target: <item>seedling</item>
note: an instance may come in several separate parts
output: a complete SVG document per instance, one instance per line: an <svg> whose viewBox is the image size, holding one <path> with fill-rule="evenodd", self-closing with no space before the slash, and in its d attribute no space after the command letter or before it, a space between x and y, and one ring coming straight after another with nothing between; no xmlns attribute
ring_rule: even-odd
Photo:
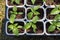
<svg viewBox="0 0 60 40"><path fill-rule="evenodd" d="M31 22L25 24L27 25L23 26L25 27L23 28L27 30L32 27L34 32L36 32L37 26L36 28L36 23L39 18L38 16L35 16L32 20Z"/></svg>
<svg viewBox="0 0 60 40"><path fill-rule="evenodd" d="M17 14L22 15L24 13L22 12L17 12L17 7L15 5L13 8L13 11L10 11L11 15L10 16L10 23L14 23L14 21L16 17Z"/></svg>
<svg viewBox="0 0 60 40"><path fill-rule="evenodd" d="M60 19L60 13L59 15L60 11L60 5L58 8L57 6L51 11L51 15L56 15L53 21L49 23L51 24L48 29L49 32L52 32L56 29L60 30L60 22L58 22Z"/></svg>
<svg viewBox="0 0 60 40"><path fill-rule="evenodd" d="M39 6L40 5L36 6L30 8L31 12L28 13L28 19L32 19L34 15L35 16L38 16L40 14L37 10L41 7Z"/></svg>
<svg viewBox="0 0 60 40"><path fill-rule="evenodd" d="M19 4L21 0L11 0L11 4L13 4L15 2L17 4Z"/></svg>
<svg viewBox="0 0 60 40"><path fill-rule="evenodd" d="M17 24L16 22L15 24L11 24L8 26L9 30L13 32L13 35L14 33L17 37L19 33L19 30L17 29L22 28L22 26Z"/></svg>

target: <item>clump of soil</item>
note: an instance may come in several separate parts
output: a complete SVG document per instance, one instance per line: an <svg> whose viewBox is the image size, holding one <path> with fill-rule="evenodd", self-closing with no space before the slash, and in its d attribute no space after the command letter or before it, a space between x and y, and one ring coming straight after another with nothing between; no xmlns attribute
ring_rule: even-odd
<svg viewBox="0 0 60 40"><path fill-rule="evenodd" d="M46 0L46 4L49 5L56 5L54 4L59 5L60 4L60 0Z"/></svg>

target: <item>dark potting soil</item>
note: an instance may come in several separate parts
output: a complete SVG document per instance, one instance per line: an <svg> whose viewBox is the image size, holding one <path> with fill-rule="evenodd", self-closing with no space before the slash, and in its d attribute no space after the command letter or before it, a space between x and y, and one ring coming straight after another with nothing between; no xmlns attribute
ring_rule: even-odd
<svg viewBox="0 0 60 40"><path fill-rule="evenodd" d="M43 5L43 1L41 0L36 0L35 4L34 5L39 5ZM27 4L29 5L33 5L32 3L31 0L27 0Z"/></svg>
<svg viewBox="0 0 60 40"><path fill-rule="evenodd" d="M22 15L18 14L16 15L16 19L21 19L25 17L25 9L23 8L17 8L17 12L19 13L20 12L24 13ZM10 11L14 11L11 9L13 8L9 8L8 13L8 17L9 19L11 14Z"/></svg>
<svg viewBox="0 0 60 40"><path fill-rule="evenodd" d="M42 33L44 29L43 28L43 23L41 22L37 22L36 24L37 30L36 28L36 33ZM32 26L31 28L27 30L27 33L34 33L33 30Z"/></svg>
<svg viewBox="0 0 60 40"><path fill-rule="evenodd" d="M8 4L9 6L18 5L16 6L21 5L25 4L24 3L24 0L21 0L20 3L21 4L16 4L15 1L12 5L11 2L12 1L8 0Z"/></svg>
<svg viewBox="0 0 60 40"><path fill-rule="evenodd" d="M43 9L39 8L41 9L36 10L40 13L38 16L40 19L43 19L44 15L44 13ZM27 14L32 11L29 9L27 10ZM34 17L34 16L33 15L33 17ZM28 18L28 17L27 16L27 18Z"/></svg>
<svg viewBox="0 0 60 40"><path fill-rule="evenodd" d="M52 15L50 14L53 8L48 8L46 11L46 15L47 19L51 19L50 20L54 19L55 15Z"/></svg>
<svg viewBox="0 0 60 40"><path fill-rule="evenodd" d="M60 0L53 0L55 2L50 1L52 0L48 0L46 2L47 5L52 5L57 4L55 5L60 5Z"/></svg>
<svg viewBox="0 0 60 40"><path fill-rule="evenodd" d="M14 21L14 25L16 23L18 23L18 25L20 25L24 27L24 22L19 21L21 22L17 21L15 22ZM10 31L8 27L11 23L9 21L7 27L7 32L10 33L12 33L12 31ZM24 31L23 27L22 29L21 27L19 30L19 33L23 33Z"/></svg>
<svg viewBox="0 0 60 40"><path fill-rule="evenodd" d="M60 32L60 31L56 29L52 32L48 32L48 29L51 24L48 22L46 24L46 32L50 34L59 34Z"/></svg>

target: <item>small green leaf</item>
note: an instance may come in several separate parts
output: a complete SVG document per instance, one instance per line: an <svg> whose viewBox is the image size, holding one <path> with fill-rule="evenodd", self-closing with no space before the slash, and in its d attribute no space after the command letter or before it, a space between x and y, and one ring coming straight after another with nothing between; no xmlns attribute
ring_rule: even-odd
<svg viewBox="0 0 60 40"><path fill-rule="evenodd" d="M60 32L60 26L57 26L57 28Z"/></svg>
<svg viewBox="0 0 60 40"><path fill-rule="evenodd" d="M33 14L34 12L35 14L35 10L32 8L30 8Z"/></svg>
<svg viewBox="0 0 60 40"><path fill-rule="evenodd" d="M11 4L13 4L14 0L11 0Z"/></svg>
<svg viewBox="0 0 60 40"><path fill-rule="evenodd" d="M19 32L18 28L14 28L13 30L13 34L18 35L19 33Z"/></svg>
<svg viewBox="0 0 60 40"><path fill-rule="evenodd" d="M19 13L15 12L12 14L16 14L15 15Z"/></svg>
<svg viewBox="0 0 60 40"><path fill-rule="evenodd" d="M60 26L60 22L57 22L57 26L59 27Z"/></svg>
<svg viewBox="0 0 60 40"><path fill-rule="evenodd" d="M55 20L60 20L60 14L57 14L54 19Z"/></svg>
<svg viewBox="0 0 60 40"><path fill-rule="evenodd" d="M10 25L7 27L11 30L13 30L14 26L15 25Z"/></svg>
<svg viewBox="0 0 60 40"><path fill-rule="evenodd" d="M21 15L24 13L22 12L17 13Z"/></svg>
<svg viewBox="0 0 60 40"><path fill-rule="evenodd" d="M15 27L19 24L17 23L12 25L16 26Z"/></svg>
<svg viewBox="0 0 60 40"><path fill-rule="evenodd" d="M36 21L40 19L39 18L38 16L34 16L36 17L33 17L32 22L34 23L38 22Z"/></svg>
<svg viewBox="0 0 60 40"><path fill-rule="evenodd" d="M32 4L34 4L36 0L31 0Z"/></svg>
<svg viewBox="0 0 60 40"><path fill-rule="evenodd" d="M50 25L48 29L48 32L53 32L55 30L56 26L54 25Z"/></svg>
<svg viewBox="0 0 60 40"><path fill-rule="evenodd" d="M20 0L15 0L15 1L18 5L20 2Z"/></svg>
<svg viewBox="0 0 60 40"><path fill-rule="evenodd" d="M52 10L50 14L53 15L59 14L60 12L57 8L56 8Z"/></svg>
<svg viewBox="0 0 60 40"><path fill-rule="evenodd" d="M38 10L40 7L40 5L36 6L34 6L34 10Z"/></svg>
<svg viewBox="0 0 60 40"><path fill-rule="evenodd" d="M31 27L31 23L27 23L24 27L26 30L30 28Z"/></svg>
<svg viewBox="0 0 60 40"><path fill-rule="evenodd" d="M10 23L14 23L14 21L16 17L17 16L12 14L10 17Z"/></svg>
<svg viewBox="0 0 60 40"><path fill-rule="evenodd" d="M37 28L35 24L32 24L33 31L34 31L35 33Z"/></svg>
<svg viewBox="0 0 60 40"><path fill-rule="evenodd" d="M15 5L13 8L14 13L15 12L17 11L17 7Z"/></svg>
<svg viewBox="0 0 60 40"><path fill-rule="evenodd" d="M31 12L29 12L28 15L28 19L31 19L33 17L33 13Z"/></svg>
<svg viewBox="0 0 60 40"><path fill-rule="evenodd" d="M19 25L17 28L21 28L23 27Z"/></svg>
<svg viewBox="0 0 60 40"><path fill-rule="evenodd" d="M39 15L40 13L36 11L35 11L34 15Z"/></svg>

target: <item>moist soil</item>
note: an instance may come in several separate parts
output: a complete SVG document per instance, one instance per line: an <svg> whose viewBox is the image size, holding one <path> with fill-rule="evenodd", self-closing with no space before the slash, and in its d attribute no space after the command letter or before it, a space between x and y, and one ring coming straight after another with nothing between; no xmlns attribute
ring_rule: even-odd
<svg viewBox="0 0 60 40"><path fill-rule="evenodd" d="M46 32L50 34L59 34L60 32L60 31L56 29L52 32L48 32L48 29L51 24L48 22L46 24Z"/></svg>
<svg viewBox="0 0 60 40"><path fill-rule="evenodd" d="M37 30L36 28L36 33L42 33L43 31L43 23L41 22L37 22L36 24ZM32 27L26 31L28 32L26 33L34 33Z"/></svg>
<svg viewBox="0 0 60 40"><path fill-rule="evenodd" d="M24 0L21 0L20 3L21 4L16 4L14 1L12 5L10 0L8 0L8 4L9 6L18 5L16 6L20 5L24 5Z"/></svg>
<svg viewBox="0 0 60 40"><path fill-rule="evenodd" d="M48 8L46 11L46 15L47 19L51 19L50 20L54 19L55 15L52 15L50 14L53 8Z"/></svg>
<svg viewBox="0 0 60 40"><path fill-rule="evenodd" d="M59 5L60 5L60 0L56 0L50 1L52 0L46 0L46 4L49 5L56 5L54 4Z"/></svg>
<svg viewBox="0 0 60 40"><path fill-rule="evenodd" d="M34 5L39 5L43 5L43 1L41 0L36 0L35 4ZM27 4L29 5L33 5L32 3L31 0L27 0Z"/></svg>
<svg viewBox="0 0 60 40"><path fill-rule="evenodd" d="M25 23L21 22L15 21L17 22L13 22L15 23L13 24L18 23L18 25L24 26L24 24ZM22 29L21 27L19 30L19 33L23 33L24 31L23 27ZM7 28L7 32L12 34L12 31L9 30L9 28ZM9 26L11 23L9 21L7 26Z"/></svg>
<svg viewBox="0 0 60 40"><path fill-rule="evenodd" d="M20 13L18 12L23 12L22 16L21 14L17 14L16 17L16 19L21 19L25 17L25 9L23 8L17 8L17 12ZM9 12L8 15L9 19L11 14L10 11L13 11L11 7L8 11Z"/></svg>
<svg viewBox="0 0 60 40"><path fill-rule="evenodd" d="M41 14L38 15L39 19L43 19L44 15L44 13L43 9L39 8L37 11ZM27 14L32 11L29 9L27 10ZM32 18L35 16L34 14ZM28 20L30 20L29 18ZM28 17L27 16L27 18L28 18Z"/></svg>

